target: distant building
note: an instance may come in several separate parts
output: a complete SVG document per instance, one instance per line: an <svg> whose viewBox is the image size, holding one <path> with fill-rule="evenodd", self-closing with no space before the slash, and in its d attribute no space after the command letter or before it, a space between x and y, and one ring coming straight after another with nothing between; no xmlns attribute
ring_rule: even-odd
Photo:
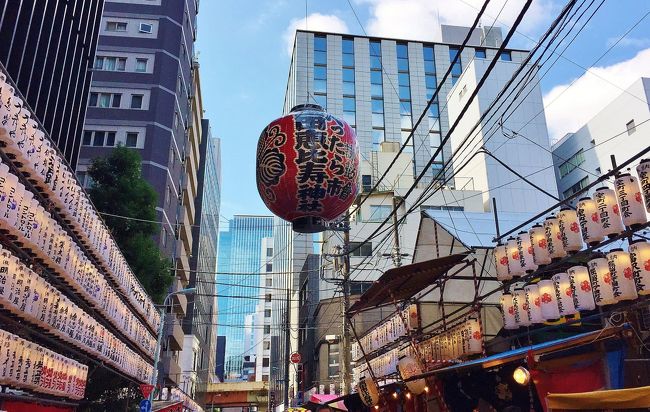
<svg viewBox="0 0 650 412"><path fill-rule="evenodd" d="M244 357L256 353L250 342L246 340L247 330L245 322L246 317L255 313L256 306L263 295L258 288L259 284L260 262L260 247L262 239L272 236L273 230L273 218L269 216L236 215L229 221L227 230L219 232L219 238L217 272L218 320L217 333L226 337L224 377L226 381L242 379L243 373L243 367Z"/></svg>
<svg viewBox="0 0 650 412"><path fill-rule="evenodd" d="M219 382L224 382L225 372L225 354L226 340L226 336L220 335L216 337L215 354L215 370L214 370L216 377Z"/></svg>
<svg viewBox="0 0 650 412"><path fill-rule="evenodd" d="M568 197L585 187L603 174L612 169L611 155L614 155L618 165L622 163L649 145L650 126L647 121L650 117L650 77L638 79L583 126L575 132L566 135L553 145L553 161L558 190L562 198Z"/></svg>
<svg viewBox="0 0 650 412"><path fill-rule="evenodd" d="M95 54L100 26L101 15L104 4L104 0L90 0L71 2L23 0L0 0L0 61L14 81L27 102L74 171L78 159Z"/></svg>
<svg viewBox="0 0 650 412"><path fill-rule="evenodd" d="M272 301L266 297L269 295L279 297L280 294L274 293L279 290L273 285L273 259L274 255L273 238L262 238L261 245L260 279L259 288L264 292L265 299L259 301L256 310L254 326L255 338L254 337L256 358L256 381L268 381L270 373L271 333L271 327L278 326L272 324Z"/></svg>

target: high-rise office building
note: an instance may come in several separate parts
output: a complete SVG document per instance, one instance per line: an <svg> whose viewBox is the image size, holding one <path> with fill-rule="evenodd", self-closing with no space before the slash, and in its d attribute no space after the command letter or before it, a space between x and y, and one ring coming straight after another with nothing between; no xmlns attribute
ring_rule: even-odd
<svg viewBox="0 0 650 412"><path fill-rule="evenodd" d="M272 306L273 302L266 299L259 302L256 308L254 326L256 362L255 381L268 381L270 374L271 336L272 321ZM260 254L261 258L260 265L260 274L259 287L267 293L272 293L280 291L273 285L273 262L274 252L273 237L262 238ZM280 293L275 296L279 297Z"/></svg>
<svg viewBox="0 0 650 412"><path fill-rule="evenodd" d="M77 161L86 111L91 75L104 0L90 0L73 2L24 0L0 0L0 61L16 84L34 114L38 117L54 142L74 170Z"/></svg>
<svg viewBox="0 0 650 412"><path fill-rule="evenodd" d="M270 237L273 233L273 218L269 216L236 215L228 222L228 230L220 232L219 237L217 269L218 322L217 333L226 337L224 376L225 380L241 380L243 373L244 356L255 354L255 350L250 344L246 344L247 328L245 322L246 316L254 314L260 298L271 300L271 295L260 293L259 284L259 279L261 256L260 246L263 238Z"/></svg>
<svg viewBox="0 0 650 412"><path fill-rule="evenodd" d="M76 171L81 184L90 184L86 172L94 157L107 156L118 144L137 150L142 159L142 175L158 193L157 218L162 224L156 240L163 254L173 261L176 278L169 291L175 291L187 286L190 279L190 258L193 248L192 226L196 219L195 200L198 193L198 173L202 127L201 122L203 113L198 64L193 57L198 2L191 0L168 1L156 0L107 0L101 18L97 50L93 63L93 76L88 99L88 108ZM180 321L187 313L187 296L174 295L165 327L160 366L163 384L180 386L182 373L179 364L186 338Z"/></svg>
<svg viewBox="0 0 650 412"><path fill-rule="evenodd" d="M195 202L196 219L192 229L194 242L190 264L192 269L188 286L197 288L197 294L188 298L187 314L183 321L183 329L185 333L185 343L182 354L184 360L181 365L183 372L183 381L192 383L197 392L204 393L207 383L215 381L216 331L217 306L215 291L215 280L220 202L221 172L220 140L211 136L209 121L202 119L202 137L200 145L200 162L198 175L199 189Z"/></svg>

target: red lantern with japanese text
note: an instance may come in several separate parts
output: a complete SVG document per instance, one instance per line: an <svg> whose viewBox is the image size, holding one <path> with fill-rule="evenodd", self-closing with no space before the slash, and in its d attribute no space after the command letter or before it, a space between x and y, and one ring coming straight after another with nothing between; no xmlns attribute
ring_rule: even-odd
<svg viewBox="0 0 650 412"><path fill-rule="evenodd" d="M259 193L267 207L276 215L292 223L294 231L308 233L323 231L327 222L335 220L347 211L353 202L358 192L359 148L354 130L344 121L326 112L318 105L307 104L294 107L288 115L274 121L265 128L260 137L257 150L257 185Z"/></svg>

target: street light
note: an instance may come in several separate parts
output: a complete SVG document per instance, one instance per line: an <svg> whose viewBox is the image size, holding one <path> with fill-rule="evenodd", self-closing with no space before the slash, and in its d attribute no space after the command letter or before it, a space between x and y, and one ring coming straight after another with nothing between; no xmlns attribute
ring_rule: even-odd
<svg viewBox="0 0 650 412"><path fill-rule="evenodd" d="M160 323L157 338L157 342L154 355L154 369L151 384L154 385L154 389L157 383L158 375L158 365L160 356L160 352L166 312L165 310L169 298L174 295L188 295L196 293L196 287L182 289L174 292L169 293L165 298L162 305L158 307L160 314ZM154 391L153 389L149 396L149 401L153 402L153 397Z"/></svg>

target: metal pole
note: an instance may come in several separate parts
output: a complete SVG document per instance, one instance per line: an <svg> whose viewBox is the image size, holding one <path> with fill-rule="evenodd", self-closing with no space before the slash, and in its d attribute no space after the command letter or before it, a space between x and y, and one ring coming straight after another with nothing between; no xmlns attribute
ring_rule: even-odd
<svg viewBox="0 0 650 412"><path fill-rule="evenodd" d="M284 378L284 408L286 411L289 407L289 369L290 347L290 286L287 282L286 308L285 319L285 337Z"/></svg>
<svg viewBox="0 0 650 412"><path fill-rule="evenodd" d="M157 341L154 356L154 369L151 383L154 387L149 396L149 401L153 402L153 398L155 389L157 383L158 375L158 368L160 357L160 353L166 312L165 309L165 304L167 300L168 295L165 299L162 307L158 308L160 313L160 323L158 331Z"/></svg>
<svg viewBox="0 0 650 412"><path fill-rule="evenodd" d="M493 210L495 223L496 229L496 238L499 239L500 239L500 230L499 225L497 208L496 199L495 197L492 198L493 204Z"/></svg>
<svg viewBox="0 0 650 412"><path fill-rule="evenodd" d="M393 261L396 267L400 267L402 265L401 258L400 240L399 237L398 225L397 210L399 206L399 202L397 201L397 197L393 196L393 208L396 210L392 217L393 221L394 246Z"/></svg>
<svg viewBox="0 0 650 412"><path fill-rule="evenodd" d="M349 214L346 214L344 221L344 234L343 279L343 315L342 313L343 330L341 354L342 364L342 386L341 390L343 395L348 395L351 391L351 342L349 325L346 321L347 316L350 306L350 258L349 253L350 233L350 225Z"/></svg>

